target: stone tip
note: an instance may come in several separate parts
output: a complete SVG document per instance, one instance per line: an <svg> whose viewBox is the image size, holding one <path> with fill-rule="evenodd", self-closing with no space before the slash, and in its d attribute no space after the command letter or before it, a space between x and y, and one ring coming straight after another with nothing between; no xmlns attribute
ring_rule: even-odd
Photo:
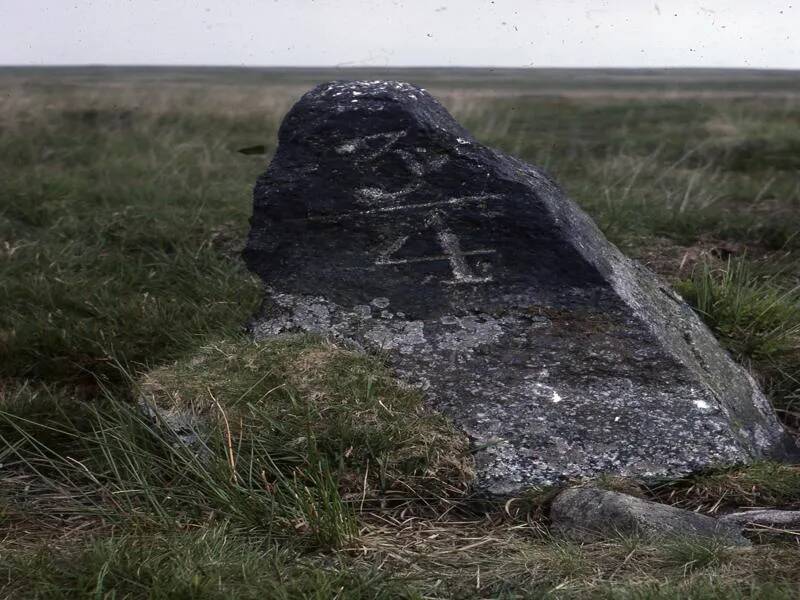
<svg viewBox="0 0 800 600"><path fill-rule="evenodd" d="M434 97L421 87L406 82L387 80L360 80L354 81L338 80L320 84L302 96L286 117L278 134L281 144L293 140L308 142L320 142L323 147L334 138L361 138L412 129L443 140L446 145L455 144L457 139L472 140L471 136Z"/></svg>
<svg viewBox="0 0 800 600"><path fill-rule="evenodd" d="M365 99L372 98L384 100L409 100L413 101L423 96L427 99L434 99L422 88L406 82L390 80L335 80L318 85L306 95L326 98L330 100Z"/></svg>

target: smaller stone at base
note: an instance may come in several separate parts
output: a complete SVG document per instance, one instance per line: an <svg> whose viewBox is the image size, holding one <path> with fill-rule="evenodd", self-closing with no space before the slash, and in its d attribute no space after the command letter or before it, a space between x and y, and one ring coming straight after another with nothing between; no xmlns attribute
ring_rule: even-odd
<svg viewBox="0 0 800 600"><path fill-rule="evenodd" d="M551 506L551 521L554 532L573 541L585 542L630 535L639 535L649 539L666 537L715 539L727 544L739 546L749 545L749 541L740 534L740 528L697 513L615 492L589 487L579 487L565 490L558 495Z"/></svg>
<svg viewBox="0 0 800 600"><path fill-rule="evenodd" d="M733 513L720 517L719 522L728 524L743 528L750 526L779 529L784 530L797 530L800 534L800 511L778 510L762 509L764 510L755 510Z"/></svg>

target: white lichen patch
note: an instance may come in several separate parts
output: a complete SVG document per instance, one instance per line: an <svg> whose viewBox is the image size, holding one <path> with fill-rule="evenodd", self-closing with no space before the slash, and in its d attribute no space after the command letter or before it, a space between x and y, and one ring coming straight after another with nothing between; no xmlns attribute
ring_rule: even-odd
<svg viewBox="0 0 800 600"><path fill-rule="evenodd" d="M489 316L474 317L470 316L460 318L446 315L441 318L442 323L458 325L457 329L444 331L438 335L434 343L439 350L470 351L479 346L498 342L504 331L504 325L508 324L505 319L499 320Z"/></svg>
<svg viewBox="0 0 800 600"><path fill-rule="evenodd" d="M564 398L554 387L539 381L527 381L521 386L519 391L523 397L530 399L531 398L544 401L548 401L554 404L562 402Z"/></svg>
<svg viewBox="0 0 800 600"><path fill-rule="evenodd" d="M358 147L355 143L351 142L347 142L335 148L335 151L339 154L350 154L355 152Z"/></svg>
<svg viewBox="0 0 800 600"><path fill-rule="evenodd" d="M370 329L364 334L364 338L378 349L385 350L401 349L408 353L413 352L415 346L423 345L427 343L424 333L424 321L398 321L383 323Z"/></svg>
<svg viewBox="0 0 800 600"><path fill-rule="evenodd" d="M368 205L376 202L399 199L416 191L421 187L421 183L417 182L405 186L399 190L392 192L376 187L366 187L357 189L355 193L359 200Z"/></svg>

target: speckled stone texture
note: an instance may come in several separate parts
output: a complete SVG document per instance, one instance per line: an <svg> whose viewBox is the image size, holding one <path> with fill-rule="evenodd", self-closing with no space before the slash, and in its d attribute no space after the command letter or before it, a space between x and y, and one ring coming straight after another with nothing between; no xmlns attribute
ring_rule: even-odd
<svg viewBox="0 0 800 600"><path fill-rule="evenodd" d="M428 92L404 82L329 82L310 91L290 110L280 129L277 153L255 187L252 226L244 256L248 266L266 282L266 299L252 329L258 338L303 331L332 335L359 349L383 352L401 379L423 390L431 407L444 413L467 432L475 446L478 470L477 489L492 494L512 494L527 486L604 473L641 476L680 475L702 467L790 455L797 451L752 378L731 360L685 302L646 269L624 257L543 171L476 142Z"/></svg>
<svg viewBox="0 0 800 600"><path fill-rule="evenodd" d="M747 546L750 542L740 534L740 527L719 521L711 517L686 510L641 499L624 494L590 487L580 487L565 490L556 497L552 504L550 513L551 527L554 533L576 541L587 542L605 538L617 538L621 536L636 535L651 539L672 537L713 538L732 545Z"/></svg>

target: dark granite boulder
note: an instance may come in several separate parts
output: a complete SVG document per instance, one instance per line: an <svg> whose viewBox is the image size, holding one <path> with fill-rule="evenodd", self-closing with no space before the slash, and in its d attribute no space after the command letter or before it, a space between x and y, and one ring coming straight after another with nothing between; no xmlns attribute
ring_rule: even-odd
<svg viewBox="0 0 800 600"><path fill-rule="evenodd" d="M479 490L501 494L565 478L610 473L635 476L680 475L702 467L789 455L796 450L751 376L728 356L686 303L647 270L624 257L546 174L534 167L477 143L428 92L404 82L329 82L310 91L290 110L280 129L277 153L255 188L252 226L244 256L249 267L266 283L266 300L253 328L259 338L298 330L329 334L369 351L383 351L400 377L424 390L431 406L449 416L470 435L476 450Z"/></svg>

